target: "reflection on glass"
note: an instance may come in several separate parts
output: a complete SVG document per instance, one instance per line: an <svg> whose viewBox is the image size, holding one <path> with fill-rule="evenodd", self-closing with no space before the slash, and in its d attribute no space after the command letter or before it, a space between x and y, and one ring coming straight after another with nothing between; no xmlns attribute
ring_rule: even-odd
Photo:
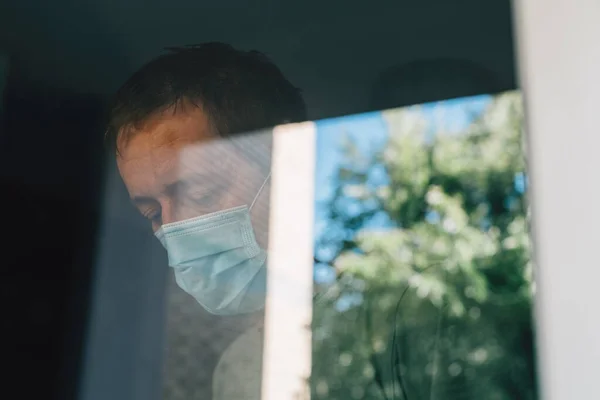
<svg viewBox="0 0 600 400"><path fill-rule="evenodd" d="M162 225L155 234L167 251L174 276L171 280L167 316L167 339L164 394L164 399L225 399L232 398L259 399L261 395L263 332L263 310L266 293L266 279L271 169L271 151L272 131L267 131L186 145L178 150L169 177L178 183L176 190L171 190L173 208L180 214L191 218Z"/></svg>
<svg viewBox="0 0 600 400"><path fill-rule="evenodd" d="M315 298L313 306L313 352L311 392L312 399L447 399L537 399L532 326L532 300L533 290L523 138L523 111L520 93L511 92L492 97L480 96L326 121L317 124L318 133L315 222Z"/></svg>

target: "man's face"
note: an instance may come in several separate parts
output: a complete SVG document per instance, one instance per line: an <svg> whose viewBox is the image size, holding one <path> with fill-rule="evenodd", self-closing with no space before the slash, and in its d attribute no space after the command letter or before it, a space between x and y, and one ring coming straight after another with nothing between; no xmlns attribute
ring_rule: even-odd
<svg viewBox="0 0 600 400"><path fill-rule="evenodd" d="M242 205L250 205L266 177L265 172L248 161L230 141L214 137L207 115L199 107L188 107L175 113L171 108L149 118L138 128L131 131L127 139L119 141L118 168L132 201L142 215L151 221L153 230L157 230L163 225ZM265 203L268 199L268 187L264 188L257 202L258 209L266 209ZM256 232L260 245L265 239L260 232Z"/></svg>

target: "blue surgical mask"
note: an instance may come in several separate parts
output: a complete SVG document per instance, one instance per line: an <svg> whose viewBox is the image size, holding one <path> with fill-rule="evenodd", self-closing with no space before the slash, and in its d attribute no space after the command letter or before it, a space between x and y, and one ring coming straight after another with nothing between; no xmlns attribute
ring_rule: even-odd
<svg viewBox="0 0 600 400"><path fill-rule="evenodd" d="M243 314L257 311L264 307L266 292L266 252L257 244L251 222L249 211L256 200L249 207L243 206L173 223L163 225L155 234L167 250L169 263L174 270L177 284L185 291L196 299L208 312L218 315L230 315Z"/></svg>

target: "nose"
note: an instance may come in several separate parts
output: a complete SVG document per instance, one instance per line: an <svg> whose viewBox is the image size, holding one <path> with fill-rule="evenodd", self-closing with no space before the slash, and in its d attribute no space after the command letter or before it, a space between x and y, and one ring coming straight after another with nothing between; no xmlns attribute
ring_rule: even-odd
<svg viewBox="0 0 600 400"><path fill-rule="evenodd" d="M160 225L164 225L185 220L191 218L197 217L204 214L197 209L193 207L187 207L183 204L174 196L161 201L160 200L161 212Z"/></svg>
<svg viewBox="0 0 600 400"><path fill-rule="evenodd" d="M161 219L160 223L163 225L179 221L174 203L174 202L168 199L161 203Z"/></svg>

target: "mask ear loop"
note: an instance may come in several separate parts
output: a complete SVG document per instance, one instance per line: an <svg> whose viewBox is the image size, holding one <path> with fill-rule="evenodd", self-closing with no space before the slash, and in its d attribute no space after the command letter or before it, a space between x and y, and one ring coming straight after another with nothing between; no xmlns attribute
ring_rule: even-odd
<svg viewBox="0 0 600 400"><path fill-rule="evenodd" d="M267 182L271 176L271 172L269 172L269 173L265 180L259 189L249 208L251 211L256 202L258 198L265 186Z"/></svg>

